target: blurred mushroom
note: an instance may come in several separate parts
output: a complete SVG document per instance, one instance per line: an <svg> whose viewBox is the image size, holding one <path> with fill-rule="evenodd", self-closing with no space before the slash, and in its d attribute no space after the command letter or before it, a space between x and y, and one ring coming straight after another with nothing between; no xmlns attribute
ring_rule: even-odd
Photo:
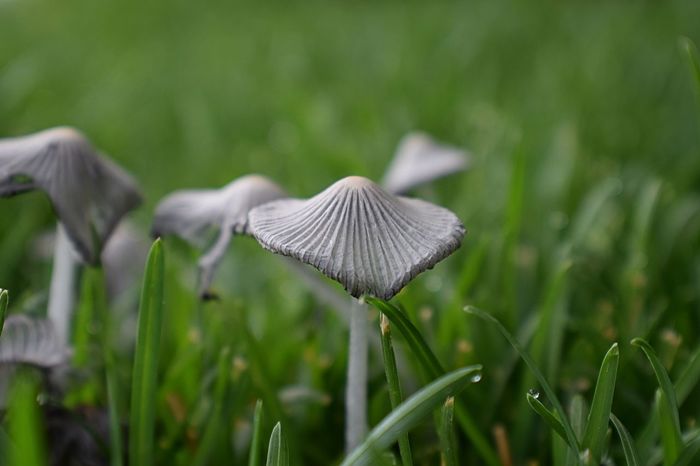
<svg viewBox="0 0 700 466"><path fill-rule="evenodd" d="M417 132L407 134L400 142L394 157L386 171L381 185L388 191L395 194L403 194L421 185L442 177L463 171L469 167L471 156L464 150L454 147L438 143L426 134Z"/></svg>
<svg viewBox="0 0 700 466"><path fill-rule="evenodd" d="M391 195L366 178L352 176L340 180L319 194L307 200L291 199L276 200L252 210L249 215L250 227L254 236L265 249L300 260L315 267L327 276L341 283L353 297L360 298L365 295L372 295L385 300L390 299L418 274L430 268L453 252L460 246L465 230L459 219L448 210L424 201ZM351 312L348 387L346 395L346 448L350 450L359 444L366 433L367 329L366 307L356 300L356 304Z"/></svg>
<svg viewBox="0 0 700 466"><path fill-rule="evenodd" d="M254 207L276 199L286 197L285 192L277 185L267 178L260 175L246 175L235 180L220 189L210 190L187 190L177 191L165 197L157 206L152 231L154 236L175 235L201 248L206 242L212 229L219 229L218 238L205 254L199 259L199 294L204 299L213 297L210 287L217 267L223 257L234 234L250 234L248 226L248 212Z"/></svg>
<svg viewBox="0 0 700 466"><path fill-rule="evenodd" d="M50 369L67 362L70 355L69 349L59 341L51 321L41 318L31 318L21 314L14 314L7 318L3 332L0 338L0 408L5 406L11 381L18 366L26 365L42 369Z"/></svg>
<svg viewBox="0 0 700 466"><path fill-rule="evenodd" d="M41 318L31 318L21 314L14 314L6 319L3 335L0 339L0 365L26 364L41 368L50 368L66 362L70 354L69 349L61 343L54 329L51 321Z"/></svg>
<svg viewBox="0 0 700 466"><path fill-rule="evenodd" d="M0 140L0 197L7 197L37 189L43 191L48 197L59 220L48 308L49 319L53 321L59 340L66 345L68 338L70 317L74 304L76 262L75 253L82 262L92 265L99 265L102 247L121 218L141 203L141 197L133 179L117 165L101 156L84 136L76 130L68 127L58 127L26 136Z"/></svg>

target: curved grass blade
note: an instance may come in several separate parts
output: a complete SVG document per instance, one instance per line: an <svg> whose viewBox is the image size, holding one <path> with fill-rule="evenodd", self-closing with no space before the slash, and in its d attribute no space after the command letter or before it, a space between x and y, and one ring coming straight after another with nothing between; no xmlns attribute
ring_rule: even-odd
<svg viewBox="0 0 700 466"><path fill-rule="evenodd" d="M643 338L635 338L630 342L639 348L643 351L650 363L657 379L660 389L658 393L658 416L661 430L661 434L664 453L664 463L668 466L673 465L678 458L683 448L683 442L681 434L680 423L678 411L678 405L674 388L670 379L667 373L652 347Z"/></svg>
<svg viewBox="0 0 700 466"><path fill-rule="evenodd" d="M380 328L381 342L385 371L388 386L389 396L392 408L395 409L400 405L403 400L403 396L401 388L391 336L391 326L388 319L385 314L380 314ZM406 433L399 437L398 442L403 466L412 466L413 462L408 434Z"/></svg>
<svg viewBox="0 0 700 466"><path fill-rule="evenodd" d="M365 441L354 450L350 454L341 464L343 466L372 464L379 453L393 444L402 434L407 432L429 414L449 396L454 396L474 380L481 370L481 365L465 367L449 373L428 385L410 397L386 417L370 432Z"/></svg>
<svg viewBox="0 0 700 466"><path fill-rule="evenodd" d="M282 431L281 424L279 421L273 429L270 439L269 444L266 466L287 466L289 463L289 454L286 439Z"/></svg>
<svg viewBox="0 0 700 466"><path fill-rule="evenodd" d="M454 397L448 397L443 406L441 414L441 419L439 436L441 449L441 454L442 460L441 465L446 466L458 466L457 444L454 429Z"/></svg>
<svg viewBox="0 0 700 466"><path fill-rule="evenodd" d="M600 461L602 456L606 438L616 382L616 378L619 360L619 349L617 343L614 343L606 354L601 365L597 382L582 442L582 449L589 449L594 459Z"/></svg>
<svg viewBox="0 0 700 466"><path fill-rule="evenodd" d="M263 404L262 400L257 400L254 412L252 440L250 448L248 466L258 466L260 461L260 449L262 436L263 420Z"/></svg>
<svg viewBox="0 0 700 466"><path fill-rule="evenodd" d="M540 370L528 354L522 347L496 318L484 311L472 306L466 306L465 311L494 324L500 332L519 354L534 374L552 405L565 430L569 445L575 445L578 447L579 443L562 407L558 400L554 391L549 385ZM578 456L580 449L575 447L575 452Z"/></svg>
<svg viewBox="0 0 700 466"><path fill-rule="evenodd" d="M162 240L156 239L152 246L147 260L138 316L138 331L136 343L131 398L131 429L129 439L129 464L133 466L149 466L153 464L154 430L158 361L163 308L163 285L164 263Z"/></svg>
<svg viewBox="0 0 700 466"><path fill-rule="evenodd" d="M610 413L610 419L619 435L627 465L628 466L641 466L641 464L637 450L633 440L629 432L617 417L612 413Z"/></svg>
<svg viewBox="0 0 700 466"><path fill-rule="evenodd" d="M560 436L571 448L575 450L577 449L577 445L571 445L567 437L566 430L563 424L554 413L545 407L535 396L527 392L526 396L529 406L548 424L550 428Z"/></svg>
<svg viewBox="0 0 700 466"><path fill-rule="evenodd" d="M679 408L680 408L700 380L700 345L694 350L687 363L674 384L674 387ZM640 456L648 456L644 453L650 452L659 434L658 422L658 409L651 411L645 427L638 439L637 444L640 452Z"/></svg>
<svg viewBox="0 0 700 466"><path fill-rule="evenodd" d="M376 308L388 317L392 325L396 327L402 335L425 373L426 380L431 381L445 374L445 371L437 358L425 341L418 330L401 310L386 301L371 297L365 297L365 301ZM500 466L498 457L486 438L482 434L476 423L466 410L458 403L456 407L457 420L476 450L485 462L491 466Z"/></svg>
<svg viewBox="0 0 700 466"><path fill-rule="evenodd" d="M8 291L0 288L0 335L1 337L5 319L6 318L9 299Z"/></svg>

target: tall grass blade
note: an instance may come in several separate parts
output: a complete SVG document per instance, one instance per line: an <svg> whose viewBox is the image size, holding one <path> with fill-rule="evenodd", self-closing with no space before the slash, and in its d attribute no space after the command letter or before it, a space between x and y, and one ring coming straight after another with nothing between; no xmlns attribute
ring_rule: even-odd
<svg viewBox="0 0 700 466"><path fill-rule="evenodd" d="M605 441L608 430L609 421L616 382L616 378L619 360L619 349L617 343L614 343L605 356L601 366L582 442L582 449L589 449L594 459L600 461L604 450Z"/></svg>
<svg viewBox="0 0 700 466"><path fill-rule="evenodd" d="M610 413L610 418L620 438L627 466L641 466L641 464L637 450L633 440L629 432L618 418L612 413Z"/></svg>
<svg viewBox="0 0 700 466"><path fill-rule="evenodd" d="M526 393L526 398L529 405L549 426L552 430L558 434L571 448L575 450L577 449L577 445L572 445L567 437L566 430L563 424L552 411L548 409L539 401L537 397L530 393Z"/></svg>
<svg viewBox="0 0 700 466"><path fill-rule="evenodd" d="M156 397L158 364L163 308L163 285L164 263L162 240L156 239L152 246L147 260L138 316L138 330L136 342L132 384L129 447L129 466L150 466L154 464L153 456L154 444L154 424Z"/></svg>
<svg viewBox="0 0 700 466"><path fill-rule="evenodd" d="M445 371L437 358L419 332L404 313L395 306L385 301L371 297L364 297L367 303L374 306L382 313L388 317L392 325L396 327L402 335L422 368L428 381L434 380L445 374ZM457 404L456 409L457 420L478 453L486 463L492 466L500 466L496 453L479 429L475 421L463 407Z"/></svg>
<svg viewBox="0 0 700 466"><path fill-rule="evenodd" d="M259 466L260 462L260 453L262 437L263 421L263 404L262 400L257 400L254 411L253 426L252 439L249 454L248 466Z"/></svg>
<svg viewBox="0 0 700 466"><path fill-rule="evenodd" d="M381 343L385 370L391 406L394 410L400 405L403 400L403 396L401 388L391 336L391 326L387 317L381 313L379 323L380 327ZM399 437L398 442L403 466L412 466L413 462L408 434L406 433Z"/></svg>
<svg viewBox="0 0 700 466"><path fill-rule="evenodd" d="M36 399L38 389L37 381L27 373L19 373L14 379L11 390L8 417L9 421L10 435L13 442L9 454L9 466L43 466L47 464L45 441L42 429L40 414Z"/></svg>
<svg viewBox="0 0 700 466"><path fill-rule="evenodd" d="M230 349L225 347L220 351L217 368L217 377L214 390L214 401L212 409L203 437L196 454L192 462L192 466L203 466L208 464L215 446L220 434L224 430L226 397L229 386L229 377L231 365Z"/></svg>
<svg viewBox="0 0 700 466"><path fill-rule="evenodd" d="M441 450L441 456L442 460L441 465L448 466L459 466L458 458L457 445L454 429L454 403L455 401L453 397L448 397L443 406L441 414L441 419L439 435Z"/></svg>
<svg viewBox="0 0 700 466"><path fill-rule="evenodd" d="M389 303L379 299L371 297L366 297L365 300L368 304L375 306L379 311L386 315L394 326L397 327L403 336L412 352L416 356L428 379L434 379L444 374L444 369L417 329L403 312L396 307Z"/></svg>
<svg viewBox="0 0 700 466"><path fill-rule="evenodd" d="M518 353L534 374L549 400L552 404L557 415L563 424L569 445L573 445L578 446L579 444L575 434L567 418L564 410L558 400L554 391L547 382L542 373L534 362L524 349L497 319L486 312L472 306L466 306L465 311L474 315L486 321L493 323L504 337ZM575 447L575 452L578 456L579 449Z"/></svg>
<svg viewBox="0 0 700 466"><path fill-rule="evenodd" d="M697 86L697 90L700 94L700 54L694 43L687 37L683 37L680 42L682 50L684 51L687 56L688 60L694 80Z"/></svg>
<svg viewBox="0 0 700 466"><path fill-rule="evenodd" d="M679 456L683 447L678 410L678 405L674 388L667 373L652 347L644 339L638 338L634 338L631 343L639 348L643 351L650 363L657 379L660 389L658 393L658 412L664 455L664 463L668 466L673 465Z"/></svg>
<svg viewBox="0 0 700 466"><path fill-rule="evenodd" d="M0 289L0 337L2 334L5 319L7 314L7 310L9 301L9 295L7 290Z"/></svg>
<svg viewBox="0 0 700 466"><path fill-rule="evenodd" d="M378 454L396 442L399 436L407 432L428 415L449 396L454 396L466 387L480 372L482 366L469 366L446 374L414 394L382 420L368 435L365 441L354 450L349 455L342 463L343 466L372 464Z"/></svg>
<svg viewBox="0 0 700 466"><path fill-rule="evenodd" d="M269 443L266 466L287 466L289 463L289 455L287 443L280 424L282 423L278 422L273 429Z"/></svg>

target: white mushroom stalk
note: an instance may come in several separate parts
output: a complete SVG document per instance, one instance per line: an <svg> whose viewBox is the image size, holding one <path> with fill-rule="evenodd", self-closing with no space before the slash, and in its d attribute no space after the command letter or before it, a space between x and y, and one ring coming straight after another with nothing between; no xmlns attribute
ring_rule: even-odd
<svg viewBox="0 0 700 466"><path fill-rule="evenodd" d="M407 135L401 140L395 154L386 171L381 185L388 191L395 194L403 194L421 185L452 174L468 169L471 162L471 155L463 149L439 143L425 133L415 132Z"/></svg>
<svg viewBox="0 0 700 466"><path fill-rule="evenodd" d="M41 190L47 195L58 219L56 249L48 312L49 319L53 321L59 339L64 346L68 341L68 334L74 303L76 265L74 254L84 263L95 266L100 264L101 249L122 217L141 203L141 197L133 179L117 165L100 155L83 135L73 128L61 127L39 132L31 135L0 140L0 197L9 197L32 190Z"/></svg>
<svg viewBox="0 0 700 466"><path fill-rule="evenodd" d="M370 295L389 300L417 275L448 256L460 246L465 230L461 222L451 211L424 201L391 195L366 178L352 176L340 180L318 195L307 200L291 199L276 200L252 210L249 215L250 227L254 236L265 249L300 260L315 267L327 276L341 283L354 298ZM349 357L348 388L346 398L346 448L350 450L359 444L366 433L367 329L366 307L358 302L352 310Z"/></svg>
<svg viewBox="0 0 700 466"><path fill-rule="evenodd" d="M199 263L199 295L204 298L212 297L210 290L216 269L224 256L234 234L249 234L248 221L248 214L251 209L267 202L288 196L277 184L265 177L253 174L241 177L219 189L183 190L177 191L165 197L157 206L152 231L154 236L175 235L196 246L203 247L211 236L212 230L218 230L218 236L212 247L201 256Z"/></svg>

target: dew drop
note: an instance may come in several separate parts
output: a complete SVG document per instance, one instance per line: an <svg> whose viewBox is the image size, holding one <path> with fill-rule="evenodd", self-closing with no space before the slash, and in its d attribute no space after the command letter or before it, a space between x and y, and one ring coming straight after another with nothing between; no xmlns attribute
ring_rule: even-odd
<svg viewBox="0 0 700 466"><path fill-rule="evenodd" d="M538 391L534 389L529 389L528 392L529 395L536 399L538 399L540 395Z"/></svg>
<svg viewBox="0 0 700 466"><path fill-rule="evenodd" d="M480 374L475 374L475 375L471 377L470 381L473 383L477 383L482 379L482 375Z"/></svg>

